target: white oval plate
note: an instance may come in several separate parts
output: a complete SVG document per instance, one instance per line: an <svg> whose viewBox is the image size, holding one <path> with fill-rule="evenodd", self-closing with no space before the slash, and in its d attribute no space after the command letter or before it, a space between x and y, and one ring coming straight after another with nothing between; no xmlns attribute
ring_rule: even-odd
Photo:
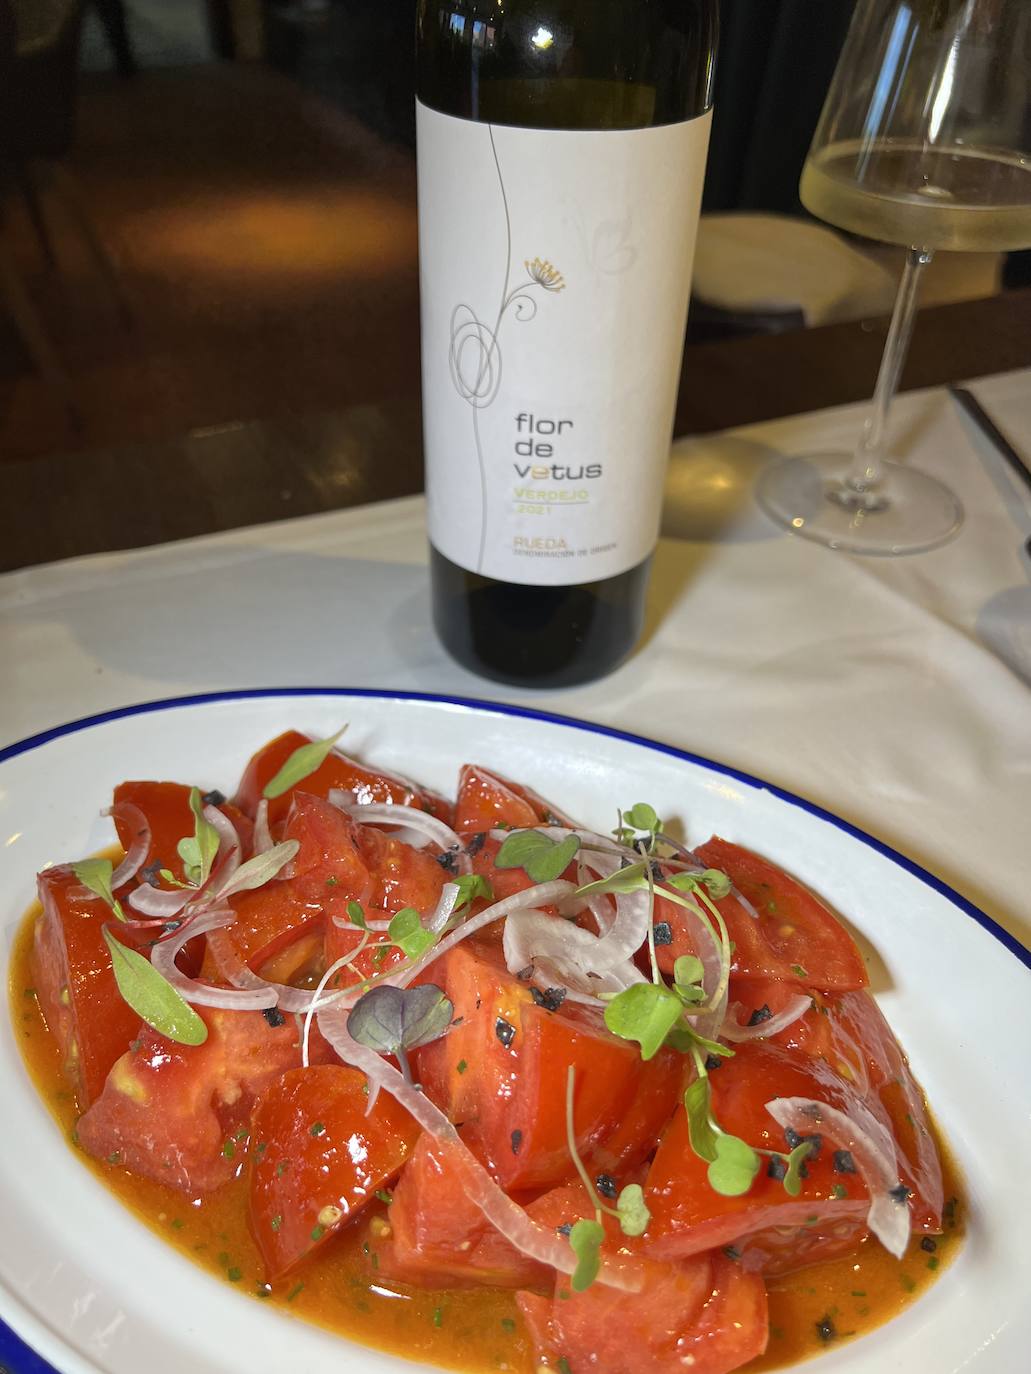
<svg viewBox="0 0 1031 1374"><path fill-rule="evenodd" d="M646 799L698 842L716 832L770 855L822 894L851 922L869 959L874 990L907 1051L967 1179L971 1218L966 1244L940 1282L902 1315L862 1340L819 1356L818 1369L853 1374L1011 1374L1026 1368L1031 1338L1030 1170L1031 956L990 920L916 865L821 809L741 773L612 729L518 708L441 698L363 691L275 690L186 698L119 710L57 728L0 752L0 910L7 954L41 866L87 854L112 840L110 824L97 813L125 776L178 779L230 790L254 747L289 726L326 736L348 721L347 750L450 794L461 762L477 760L527 783L589 825L609 830L617 805ZM296 1374L394 1374L412 1366L389 1355L355 1346L244 1297L190 1264L138 1222L76 1161L27 1079L6 1015L0 1037L0 1317L63 1374L249 1374L269 1368ZM31 1367L25 1349L5 1357L14 1369ZM0 1363L15 1344L12 1333L0 1331Z"/></svg>

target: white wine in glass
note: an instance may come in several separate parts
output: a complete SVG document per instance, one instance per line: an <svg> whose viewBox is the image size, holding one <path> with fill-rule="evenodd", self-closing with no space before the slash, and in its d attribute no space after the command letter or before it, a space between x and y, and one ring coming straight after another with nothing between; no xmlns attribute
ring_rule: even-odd
<svg viewBox="0 0 1031 1374"><path fill-rule="evenodd" d="M870 413L854 454L816 454L776 464L763 475L757 493L761 505L776 521L803 537L852 552L888 555L923 551L944 542L959 529L963 516L959 500L936 478L886 459L888 410L897 389L914 322L920 276L936 251L1009 251L1031 246L1031 0L859 0L801 179L800 198L814 215L850 233L906 247L908 251Z"/></svg>

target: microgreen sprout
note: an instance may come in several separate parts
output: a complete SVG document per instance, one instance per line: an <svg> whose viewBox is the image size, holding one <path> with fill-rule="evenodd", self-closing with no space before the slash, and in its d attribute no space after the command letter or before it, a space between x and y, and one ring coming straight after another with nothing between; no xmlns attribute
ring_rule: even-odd
<svg viewBox="0 0 1031 1374"><path fill-rule="evenodd" d="M495 866L500 869L522 868L534 883L543 883L555 880L561 876L580 848L580 838L572 833L559 842L538 830L518 830L508 835L501 845L495 858Z"/></svg>
<svg viewBox="0 0 1031 1374"><path fill-rule="evenodd" d="M114 897L111 885L113 866L109 859L101 858L90 858L72 863L72 869L79 882L106 903L118 920L125 922L126 918L120 903Z"/></svg>
<svg viewBox="0 0 1031 1374"><path fill-rule="evenodd" d="M269 801L277 798L317 771L328 756L336 742L346 729L346 724L332 736L307 743L297 748L286 760L281 767L263 788L262 796Z"/></svg>
<svg viewBox="0 0 1031 1374"><path fill-rule="evenodd" d="M180 839L177 846L177 851L183 863L183 871L188 884L194 887L202 887L207 880L219 848L220 838L217 830L204 814L204 807L199 789L193 786L189 794L189 805L194 818L194 834Z"/></svg>
<svg viewBox="0 0 1031 1374"><path fill-rule="evenodd" d="M613 833L616 839L621 843L632 846L641 852L651 854L655 853L658 836L663 828L663 823L652 806L648 803L638 802L625 812L620 811L617 828Z"/></svg>
<svg viewBox="0 0 1031 1374"><path fill-rule="evenodd" d="M472 873L457 876L450 880L458 889L458 896L449 920L453 921L456 916L462 913L480 898L488 902L494 902L494 893L491 883L481 874Z"/></svg>
<svg viewBox="0 0 1031 1374"><path fill-rule="evenodd" d="M395 1055L408 1082L413 1082L406 1052L440 1037L447 1029L453 1014L453 1005L441 988L432 984L423 984L412 988L398 988L390 985L372 988L355 1003L348 1018L348 1031L356 1041L383 1054Z"/></svg>
<svg viewBox="0 0 1031 1374"><path fill-rule="evenodd" d="M641 1236L651 1220L640 1184L629 1184L618 1193L615 1207L609 1206L603 1198L585 1165L576 1144L574 1115L575 1067L570 1064L567 1075L566 1102L566 1124L567 1146L574 1166L594 1207L594 1220L582 1218L573 1225L569 1234L570 1243L579 1262L570 1282L573 1291L582 1292L597 1278L601 1262L600 1249L605 1237L602 1215L609 1215L618 1221L624 1235Z"/></svg>
<svg viewBox="0 0 1031 1374"><path fill-rule="evenodd" d="M102 931L111 956L114 975L121 997L142 1019L167 1038L181 1044L196 1046L207 1040L207 1026L199 1015L145 957L135 950L122 944L105 923Z"/></svg>
<svg viewBox="0 0 1031 1374"><path fill-rule="evenodd" d="M779 1176L787 1193L794 1197L800 1193L804 1162L816 1150L813 1140L803 1139L787 1153L752 1147L746 1142L722 1129L713 1115L708 1071L701 1056L695 1053L697 1076L683 1095L691 1146L695 1154L708 1164L707 1177L711 1187L723 1196L740 1196L750 1189L761 1166L761 1157L765 1156L781 1164L775 1176Z"/></svg>

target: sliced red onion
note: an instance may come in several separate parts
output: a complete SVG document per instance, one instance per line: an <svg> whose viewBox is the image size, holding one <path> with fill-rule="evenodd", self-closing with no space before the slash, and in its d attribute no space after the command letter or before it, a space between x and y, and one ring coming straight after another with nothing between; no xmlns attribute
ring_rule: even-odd
<svg viewBox="0 0 1031 1374"><path fill-rule="evenodd" d="M478 931L515 911L560 902L575 891L575 884L559 879L547 883L539 884L494 903L476 915L469 918L418 959L414 964L382 981L401 988L407 986L422 970L447 953L459 943Z"/></svg>
<svg viewBox="0 0 1031 1374"><path fill-rule="evenodd" d="M793 1130L800 1135L811 1134L816 1130L832 1137L837 1147L849 1150L868 1189L870 1202L867 1218L869 1228L891 1254L901 1259L905 1253L910 1233L910 1215L905 1188L901 1185L896 1164L895 1148L888 1131L857 1103L851 1115L818 1100L797 1097L783 1097L765 1103L766 1109L784 1130Z"/></svg>
<svg viewBox="0 0 1031 1374"><path fill-rule="evenodd" d="M116 891L136 876L149 850L151 842L151 827L142 810L133 803L123 801L114 804L106 813L115 821L121 820L131 829L134 838L124 857L112 874L110 884L112 891Z"/></svg>
<svg viewBox="0 0 1031 1374"><path fill-rule="evenodd" d="M687 897L687 904L676 903L680 919L687 924L690 942L703 966L703 987L707 1000L700 1014L691 1019L698 1033L708 1038L716 1038L724 1022L729 985L730 967L729 945L716 935L710 919L693 898L686 894L677 894L682 898ZM656 889L658 897L664 896L661 887Z"/></svg>
<svg viewBox="0 0 1031 1374"><path fill-rule="evenodd" d="M598 951L604 942L592 933L564 920L533 910L520 910L510 914L506 921L503 938L503 947L509 972L518 973L527 968L533 968L532 981L539 987L563 986L575 1001L599 1004L602 994L614 994L646 979L629 959L603 968L598 968Z"/></svg>
<svg viewBox="0 0 1031 1374"><path fill-rule="evenodd" d="M446 1148L449 1162L455 1168L462 1191L480 1210L493 1227L524 1255L563 1273L573 1273L577 1260L570 1246L551 1229L539 1225L499 1187L461 1139L454 1126L417 1086L409 1083L376 1052L356 1042L347 1029L347 1014L336 1009L319 1014L320 1030L343 1060L365 1073L371 1092L378 1088L389 1092L411 1115L423 1129ZM643 1266L636 1260L620 1257L620 1261L604 1260L598 1277L602 1284L634 1293L643 1287Z"/></svg>
<svg viewBox="0 0 1031 1374"><path fill-rule="evenodd" d="M436 908L424 922L425 927L432 933L437 934L443 931L453 913L458 901L460 890L456 883L447 882L443 885Z"/></svg>
<svg viewBox="0 0 1031 1374"><path fill-rule="evenodd" d="M328 967L314 990L312 1000L303 1017L303 1024L301 1028L301 1051L302 1067L309 1068L309 1044L312 1019L316 1011L329 1006L340 999L339 995L331 994L324 998L322 996L331 978L341 969L349 966L367 941L367 936L353 951L339 958ZM371 1108L367 1105L367 1115Z"/></svg>
<svg viewBox="0 0 1031 1374"><path fill-rule="evenodd" d="M259 1010L274 1006L276 1002L275 993L269 988L242 991L217 987L189 978L179 970L175 961L178 954L188 941L198 935L208 935L209 943L235 921L235 915L229 908L213 908L183 924L177 932L155 945L151 952L151 964L188 1002L233 1010Z"/></svg>
<svg viewBox="0 0 1031 1374"><path fill-rule="evenodd" d="M349 795L333 788L328 795L329 801L361 824L394 825L416 832L436 845L443 852L453 852L456 864L464 874L471 872L471 864L461 839L455 831L437 818L417 808L383 803L356 804L343 799Z"/></svg>
<svg viewBox="0 0 1031 1374"><path fill-rule="evenodd" d="M723 1039L736 1043L740 1043L772 1036L791 1025L807 1013L812 1008L812 1000L811 996L801 994L791 999L782 1011L763 1020L754 1025L743 1025L738 1021L737 1012L741 1010L739 1003L730 1004L720 1032Z"/></svg>
<svg viewBox="0 0 1031 1374"><path fill-rule="evenodd" d="M178 915L197 894L198 890L190 887L169 889L152 887L148 884L141 884L129 894L128 902L131 907L146 916L168 920Z"/></svg>
<svg viewBox="0 0 1031 1374"><path fill-rule="evenodd" d="M340 929L353 931L359 929L349 917L345 916L331 915L330 919L333 925ZM389 919L370 919L366 918L366 928L375 932L387 932L391 923Z"/></svg>
<svg viewBox="0 0 1031 1374"><path fill-rule="evenodd" d="M285 1012L303 1015L320 1000L318 990L295 988L285 984L270 981L253 972L241 958L221 929L215 929L208 935L208 947L220 972L235 988L267 998L261 1005L274 1005ZM323 1003L342 1001L356 1001L360 993L360 987L356 986L322 998Z"/></svg>
<svg viewBox="0 0 1031 1374"><path fill-rule="evenodd" d="M268 813L268 799L262 798L259 802L256 810L252 843L252 852L256 855L266 852L273 847L274 843L269 824Z"/></svg>

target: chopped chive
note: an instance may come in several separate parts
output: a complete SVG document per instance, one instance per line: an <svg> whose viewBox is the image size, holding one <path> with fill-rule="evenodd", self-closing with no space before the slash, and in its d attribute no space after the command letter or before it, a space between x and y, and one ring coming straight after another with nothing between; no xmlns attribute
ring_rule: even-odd
<svg viewBox="0 0 1031 1374"><path fill-rule="evenodd" d="M240 1268L233 1266L227 1270L227 1277L230 1282L239 1282L242 1276L242 1272Z"/></svg>
<svg viewBox="0 0 1031 1374"><path fill-rule="evenodd" d="M440 1307L436 1307L433 1312L432 1316L433 1324L436 1328L440 1328L443 1323L443 1309Z"/></svg>
<svg viewBox="0 0 1031 1374"><path fill-rule="evenodd" d="M310 1128L310 1133L313 1137L317 1137L324 1133L326 1129L324 1124L320 1121L316 1121Z"/></svg>
<svg viewBox="0 0 1031 1374"><path fill-rule="evenodd" d="M937 1256L932 1256L927 1262L926 1266L929 1271L935 1271L939 1266L940 1261Z"/></svg>
<svg viewBox="0 0 1031 1374"><path fill-rule="evenodd" d="M320 1224L316 1224L312 1229L310 1234L312 1242L317 1242L324 1236L326 1228Z"/></svg>
<svg viewBox="0 0 1031 1374"><path fill-rule="evenodd" d="M467 1061L464 1058L458 1061L456 1068L457 1073L461 1075L465 1073L468 1067Z"/></svg>
<svg viewBox="0 0 1031 1374"><path fill-rule="evenodd" d="M304 1287L304 1282L300 1282L287 1294L287 1301L291 1302L300 1294Z"/></svg>
<svg viewBox="0 0 1031 1374"><path fill-rule="evenodd" d="M391 1192L389 1190L381 1189L380 1190L376 1190L375 1195L379 1200L387 1205L390 1205L393 1199Z"/></svg>
<svg viewBox="0 0 1031 1374"><path fill-rule="evenodd" d="M517 1328L516 1322L511 1318L506 1317L501 1319L501 1327L505 1332L510 1334L515 1332Z"/></svg>
<svg viewBox="0 0 1031 1374"><path fill-rule="evenodd" d="M272 1232L279 1232L282 1222L282 1217L280 1213L271 1218L270 1224Z"/></svg>

